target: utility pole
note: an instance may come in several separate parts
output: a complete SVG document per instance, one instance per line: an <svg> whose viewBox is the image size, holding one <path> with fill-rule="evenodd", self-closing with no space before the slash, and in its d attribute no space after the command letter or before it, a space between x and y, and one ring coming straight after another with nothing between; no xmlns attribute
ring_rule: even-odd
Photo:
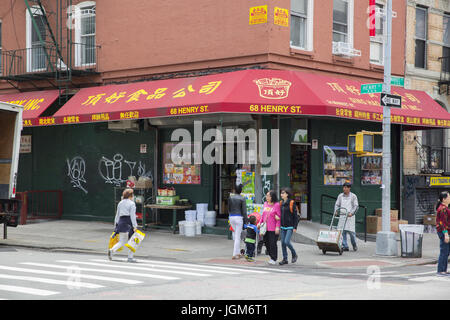
<svg viewBox="0 0 450 320"><path fill-rule="evenodd" d="M376 242L376 255L397 256L397 249L396 234L391 232L390 223L391 197L391 113L390 106L383 106L383 150L382 163L383 167L382 176L382 231L377 233ZM386 28L384 55L384 77L383 92L389 94L391 93L391 55L392 33L392 0L386 0L386 6L383 17Z"/></svg>

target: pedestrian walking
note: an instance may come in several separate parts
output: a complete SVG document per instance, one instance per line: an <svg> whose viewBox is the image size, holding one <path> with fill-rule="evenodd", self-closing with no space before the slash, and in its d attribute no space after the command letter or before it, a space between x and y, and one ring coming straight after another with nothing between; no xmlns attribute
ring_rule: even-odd
<svg viewBox="0 0 450 320"><path fill-rule="evenodd" d="M114 222L115 226L115 233L119 235L119 242L110 249L108 249L108 258L112 261L112 255L115 253L128 242L129 239L137 229L136 212L136 206L134 200L134 193L133 189L128 188L123 191L122 198L117 207L117 210ZM135 262L137 261L133 258L133 252L129 250L127 262Z"/></svg>
<svg viewBox="0 0 450 320"><path fill-rule="evenodd" d="M255 254L256 240L257 237L259 232L256 225L257 223L257 218L253 215L249 217L249 222L246 226L245 224L246 230L246 236L244 241L246 245L246 250L245 257L247 261L252 262L254 261Z"/></svg>
<svg viewBox="0 0 450 320"><path fill-rule="evenodd" d="M243 186L240 184L235 187L235 193L230 195L228 202L229 219L231 226L233 230L234 237L234 241L233 254L232 259L238 259L242 257L240 248L241 244L241 235L243 228L244 223L247 224L248 220L247 213L246 200L241 194Z"/></svg>
<svg viewBox="0 0 450 320"><path fill-rule="evenodd" d="M268 263L275 266L277 259L277 242L280 231L280 219L281 214L280 209L280 205L278 202L277 196L275 191L271 190L266 195L266 200L267 200L264 204L262 217L259 226L259 228L262 222L266 222L267 226L267 230L264 236L265 245L268 248L270 259Z"/></svg>
<svg viewBox="0 0 450 320"><path fill-rule="evenodd" d="M356 237L355 232L355 221L356 223L355 215L357 211L359 206L357 196L351 192L351 184L347 182L343 186L343 193L339 194L335 204L335 213L338 209L342 208L346 209L348 215L343 232L343 241L342 245L344 251L349 251L347 240L347 235L350 235L350 237L354 252L357 251ZM343 225L345 220L345 216L343 214L339 219L339 224Z"/></svg>
<svg viewBox="0 0 450 320"><path fill-rule="evenodd" d="M291 242L292 233L296 232L298 221L297 209L295 203L293 199L292 190L289 188L281 188L281 196L282 200L280 202L281 215L280 226L281 231L280 231L283 259L279 264L281 265L288 264L288 256L287 247L291 251L292 259L292 263L296 262L298 257L296 252Z"/></svg>
<svg viewBox="0 0 450 320"><path fill-rule="evenodd" d="M448 276L449 274L447 271L448 264L448 260L450 249L449 229L450 223L450 208L449 210L450 199L449 192L445 191L440 193L438 202L436 205L436 228L440 243L440 252L438 261L437 274L439 276Z"/></svg>

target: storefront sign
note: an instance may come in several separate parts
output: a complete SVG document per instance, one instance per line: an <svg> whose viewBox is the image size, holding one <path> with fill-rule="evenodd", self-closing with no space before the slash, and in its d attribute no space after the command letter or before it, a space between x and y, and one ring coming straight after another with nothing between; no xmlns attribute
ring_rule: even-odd
<svg viewBox="0 0 450 320"><path fill-rule="evenodd" d="M450 177L430 177L429 180L429 186L450 186Z"/></svg>
<svg viewBox="0 0 450 320"><path fill-rule="evenodd" d="M20 146L20 153L31 153L32 147L32 136L30 135L23 135L22 137L21 135Z"/></svg>
<svg viewBox="0 0 450 320"><path fill-rule="evenodd" d="M53 121L46 119L41 121L37 119L47 108L55 102L59 95L59 90L50 90L48 91L39 91L27 92L12 94L0 95L0 101L13 104L19 105L23 107L23 125L26 127L37 125L49 125Z"/></svg>
<svg viewBox="0 0 450 320"><path fill-rule="evenodd" d="M289 23L289 13L288 9L281 8L275 7L274 10L274 24L277 25L285 27L288 27Z"/></svg>
<svg viewBox="0 0 450 320"><path fill-rule="evenodd" d="M183 78L86 88L82 89L55 113L56 124L133 119L179 116L212 113L247 113L326 116L367 121L381 122L383 118L383 110L380 104L380 93L361 94L361 82L347 79L337 79L320 75L292 71L272 70L244 70L233 72L188 78ZM393 87L392 94L401 97L401 108L393 108L391 115L391 122L396 124L433 127L450 127L450 115L424 92Z"/></svg>
<svg viewBox="0 0 450 320"><path fill-rule="evenodd" d="M267 5L262 5L264 6L251 7L249 11L249 23L250 25L267 23L267 14L268 12Z"/></svg>

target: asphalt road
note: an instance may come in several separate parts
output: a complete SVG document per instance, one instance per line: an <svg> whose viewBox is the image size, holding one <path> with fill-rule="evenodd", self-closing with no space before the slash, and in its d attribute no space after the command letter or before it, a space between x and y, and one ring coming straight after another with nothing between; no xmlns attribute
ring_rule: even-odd
<svg viewBox="0 0 450 320"><path fill-rule="evenodd" d="M381 269L375 266L364 268L317 268L313 269L294 265L280 266L260 266L254 267L217 264L193 263L164 259L142 259L135 263L127 263L124 256L117 255L111 263L105 255L45 251L6 247L0 249L0 299L15 300L158 300L266 300L386 300L432 300L449 299L450 277L436 277L436 265L430 265Z"/></svg>

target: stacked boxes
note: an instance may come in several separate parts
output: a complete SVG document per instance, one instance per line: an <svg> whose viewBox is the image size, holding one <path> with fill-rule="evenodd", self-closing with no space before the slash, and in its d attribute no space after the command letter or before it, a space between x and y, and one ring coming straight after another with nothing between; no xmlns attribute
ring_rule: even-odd
<svg viewBox="0 0 450 320"><path fill-rule="evenodd" d="M375 211L376 215L374 216L367 216L367 233L375 234L380 231L382 231L382 209L376 209ZM398 210L390 210L390 218L391 232L399 232L399 224L408 224L408 221L404 220L398 220Z"/></svg>

